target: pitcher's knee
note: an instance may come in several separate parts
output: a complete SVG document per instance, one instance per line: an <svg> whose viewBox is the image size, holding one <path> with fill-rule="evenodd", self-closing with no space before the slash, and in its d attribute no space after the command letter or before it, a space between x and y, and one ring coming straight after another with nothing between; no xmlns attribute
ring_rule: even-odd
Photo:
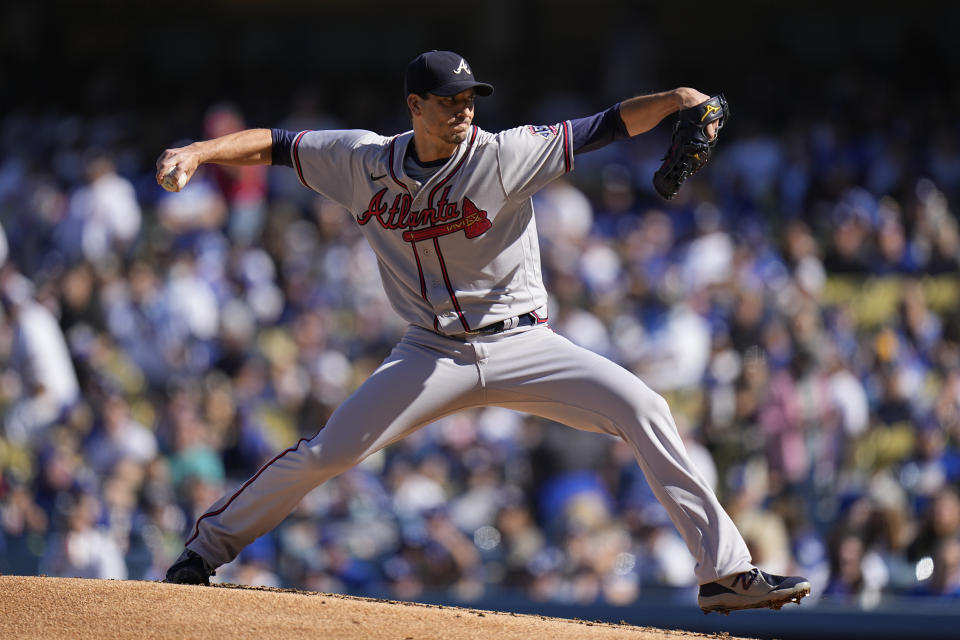
<svg viewBox="0 0 960 640"><path fill-rule="evenodd" d="M667 401L663 396L653 393L653 397L654 411L659 415L668 417L671 416L671 410Z"/></svg>
<svg viewBox="0 0 960 640"><path fill-rule="evenodd" d="M659 417L670 414L670 408L664 397L644 385L638 393L633 396L634 408L638 416L645 418Z"/></svg>
<svg viewBox="0 0 960 640"><path fill-rule="evenodd" d="M632 398L633 404L633 415L635 426L643 428L643 425L654 424L674 430L676 430L669 405L664 397L644 386L642 391Z"/></svg>

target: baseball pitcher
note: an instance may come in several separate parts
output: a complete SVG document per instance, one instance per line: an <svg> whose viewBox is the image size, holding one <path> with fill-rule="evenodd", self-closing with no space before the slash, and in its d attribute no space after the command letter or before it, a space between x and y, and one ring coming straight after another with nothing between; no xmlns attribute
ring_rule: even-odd
<svg viewBox="0 0 960 640"><path fill-rule="evenodd" d="M183 187L201 164L274 164L292 167L303 185L345 206L375 251L384 287L397 313L410 325L388 358L334 413L317 434L276 455L231 495L224 496L196 521L183 554L167 571L166 582L207 584L216 567L234 559L244 547L280 523L306 493L374 453L442 417L464 409L493 405L530 413L580 429L618 436L630 445L648 481L695 558L701 609L717 611L780 606L808 595L811 586L804 578L769 575L755 567L742 537L688 456L666 402L628 370L555 334L548 326L547 294L542 279L532 194L573 169L576 155L650 130L670 114L680 111L669 152L653 183L664 198L674 197L684 180L702 167L729 112L725 99L685 88L629 99L593 116L541 126L521 126L492 134L474 125L475 99L493 93L492 85L478 81L464 57L450 51L432 51L419 56L407 66L404 90L413 130L391 137L368 131L300 131L253 129L163 152L157 163L157 181L172 191Z"/></svg>

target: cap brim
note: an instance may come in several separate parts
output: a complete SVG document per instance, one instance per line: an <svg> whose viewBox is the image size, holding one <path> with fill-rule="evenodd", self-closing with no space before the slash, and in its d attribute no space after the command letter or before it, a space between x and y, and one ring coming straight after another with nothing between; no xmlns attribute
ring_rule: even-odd
<svg viewBox="0 0 960 640"><path fill-rule="evenodd" d="M462 80L464 81L453 82L434 89L429 92L435 95L447 97L452 96L471 88L475 90L476 95L483 96L488 96L492 94L494 90L493 86L489 84L470 80Z"/></svg>

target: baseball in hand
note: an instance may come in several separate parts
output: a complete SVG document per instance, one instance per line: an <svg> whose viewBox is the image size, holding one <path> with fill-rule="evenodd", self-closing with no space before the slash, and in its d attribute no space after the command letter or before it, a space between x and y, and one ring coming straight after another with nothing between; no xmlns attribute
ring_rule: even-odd
<svg viewBox="0 0 960 640"><path fill-rule="evenodd" d="M187 177L186 173L182 172L175 168L164 176L161 184L164 189L170 192L179 192L185 185L187 181Z"/></svg>

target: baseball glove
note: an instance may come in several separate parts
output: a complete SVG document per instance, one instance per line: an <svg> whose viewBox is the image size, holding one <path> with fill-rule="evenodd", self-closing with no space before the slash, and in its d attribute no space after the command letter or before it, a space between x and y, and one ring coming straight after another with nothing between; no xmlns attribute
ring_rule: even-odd
<svg viewBox="0 0 960 640"><path fill-rule="evenodd" d="M729 117L729 109L723 94L718 94L696 106L681 110L674 128L670 147L660 168L654 173L653 184L657 192L665 199L669 200L675 197L685 180L701 169L708 161L717 138L710 139L706 130L710 123L717 121L717 133Z"/></svg>

